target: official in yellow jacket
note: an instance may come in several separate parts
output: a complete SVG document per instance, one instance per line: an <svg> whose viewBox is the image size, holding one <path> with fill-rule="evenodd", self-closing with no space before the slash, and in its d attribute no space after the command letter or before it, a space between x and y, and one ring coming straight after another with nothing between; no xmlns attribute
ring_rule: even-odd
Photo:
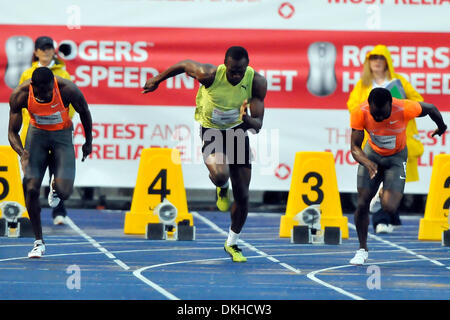
<svg viewBox="0 0 450 320"><path fill-rule="evenodd" d="M392 80L396 79L400 80L402 86L405 94L403 98L420 102L425 100L404 77L394 71L392 60L390 53L386 46L382 45L377 45L373 50L367 53L364 63L363 72L361 78L356 84L349 97L347 102L347 106L350 112L357 107L368 98L370 91L375 87L383 87L389 84ZM406 174L406 182L419 181L418 166L418 158L423 154L424 148L418 137L418 130L416 124L415 119L411 119L408 123L406 131L407 139L408 156Z"/></svg>

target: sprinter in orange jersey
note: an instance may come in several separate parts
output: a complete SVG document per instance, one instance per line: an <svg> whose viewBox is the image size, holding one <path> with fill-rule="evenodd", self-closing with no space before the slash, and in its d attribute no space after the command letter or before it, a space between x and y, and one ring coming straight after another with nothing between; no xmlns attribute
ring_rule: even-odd
<svg viewBox="0 0 450 320"><path fill-rule="evenodd" d="M434 105L428 103L397 99L393 98L389 90L382 88L375 88L370 93L367 101L351 112L350 122L352 127L351 144L352 157L359 163L357 178L358 200L354 218L360 246L350 264L361 265L367 261L368 257L367 239L369 220L369 203L377 191L382 181L384 189L381 200L382 210L391 215L395 213L403 196L406 174L407 149L406 144L406 128L408 121L416 117L422 117L428 115L436 124L438 128L433 132L433 136L444 134L447 128L439 111ZM369 133L368 143L362 151L361 147L364 137L364 129Z"/></svg>
<svg viewBox="0 0 450 320"><path fill-rule="evenodd" d="M31 80L26 81L15 89L10 97L10 113L8 133L8 139L13 149L18 153L24 174L24 180L26 184L25 200L35 236L34 248L29 252L28 257L33 258L39 258L45 253L40 215L41 209L39 202L40 187L49 161L49 152L53 152L56 164L52 181L50 188L53 200L56 204L61 199L66 200L72 192L75 176L75 156L72 138L73 126L69 114L70 103L79 114L85 133L86 141L82 148L83 154L82 162L92 151L92 119L86 100L78 87L69 80L54 76L51 70L46 67L39 67L33 72ZM22 108L27 108L30 115L30 123L24 148L19 135L22 123Z"/></svg>

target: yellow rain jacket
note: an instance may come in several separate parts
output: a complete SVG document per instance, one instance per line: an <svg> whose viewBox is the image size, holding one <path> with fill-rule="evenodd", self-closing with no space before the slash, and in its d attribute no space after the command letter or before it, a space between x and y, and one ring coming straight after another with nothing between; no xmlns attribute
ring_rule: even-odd
<svg viewBox="0 0 450 320"><path fill-rule="evenodd" d="M71 80L70 74L66 71L64 62L58 59L54 59L55 62L50 68L54 75L66 79ZM30 118L28 111L25 107L22 111L23 120L22 121L22 129L20 133L21 140L23 145L25 145L25 141L29 124ZM23 72L19 81L19 85L25 81L31 78L33 73L35 69L39 67L38 61L32 62L32 66ZM76 111L71 104L69 107L69 115L71 119Z"/></svg>
<svg viewBox="0 0 450 320"><path fill-rule="evenodd" d="M406 134L407 138L406 142L408 150L408 157L406 169L406 182L419 181L418 166L418 159L423 153L424 149L423 145L419 139L418 132L415 119L411 119L408 123L406 130ZM364 65L369 64L369 55L383 55L386 59L391 79L399 79L402 85L406 95L406 99L420 102L425 100L404 77L394 72L393 63L389 51L385 45L377 45L373 50L367 53ZM372 89L372 85L369 87L363 85L361 80L359 80L352 91L347 102L347 106L350 112L367 99ZM367 134L364 138L363 146L367 140Z"/></svg>

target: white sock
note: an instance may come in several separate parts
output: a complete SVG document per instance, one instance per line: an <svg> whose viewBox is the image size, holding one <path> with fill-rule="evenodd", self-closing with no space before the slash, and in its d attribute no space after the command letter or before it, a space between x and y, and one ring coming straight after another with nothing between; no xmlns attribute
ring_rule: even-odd
<svg viewBox="0 0 450 320"><path fill-rule="evenodd" d="M222 186L219 187L223 189L225 188L228 188L229 186L229 182L227 179L227 182Z"/></svg>
<svg viewBox="0 0 450 320"><path fill-rule="evenodd" d="M229 246L236 245L240 234L233 232L230 227L227 240L227 246Z"/></svg>

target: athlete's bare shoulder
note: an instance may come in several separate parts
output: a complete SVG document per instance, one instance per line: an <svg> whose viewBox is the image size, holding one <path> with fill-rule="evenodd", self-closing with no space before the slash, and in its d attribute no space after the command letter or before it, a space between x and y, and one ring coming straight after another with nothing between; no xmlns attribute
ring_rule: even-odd
<svg viewBox="0 0 450 320"><path fill-rule="evenodd" d="M255 96L257 96L263 99L266 95L267 91L267 81L265 77L255 71L254 75L252 89L254 97Z"/></svg>
<svg viewBox="0 0 450 320"><path fill-rule="evenodd" d="M62 97L65 102L70 103L72 100L77 98L81 93L79 88L70 80L62 78L58 76L56 76L56 77L58 84L59 89Z"/></svg>
<svg viewBox="0 0 450 320"><path fill-rule="evenodd" d="M87 103L83 94L76 84L70 80L58 77L57 76L58 85L64 105L68 107L70 103L78 113L85 112L88 107Z"/></svg>
<svg viewBox="0 0 450 320"><path fill-rule="evenodd" d="M190 76L198 80L199 82L207 87L211 85L214 81L217 69L217 67L211 64L205 63L201 63L196 61L190 60L184 60L182 63L184 67L185 72Z"/></svg>
<svg viewBox="0 0 450 320"><path fill-rule="evenodd" d="M29 85L31 80L26 80L21 84L14 89L10 96L10 101L9 99L10 107L13 111L17 111L23 108L27 108L27 103L29 91Z"/></svg>
<svg viewBox="0 0 450 320"><path fill-rule="evenodd" d="M59 76L55 76L55 77L57 80L59 89L62 90L69 90L74 88L75 87L76 87L74 83L71 80L63 78Z"/></svg>

